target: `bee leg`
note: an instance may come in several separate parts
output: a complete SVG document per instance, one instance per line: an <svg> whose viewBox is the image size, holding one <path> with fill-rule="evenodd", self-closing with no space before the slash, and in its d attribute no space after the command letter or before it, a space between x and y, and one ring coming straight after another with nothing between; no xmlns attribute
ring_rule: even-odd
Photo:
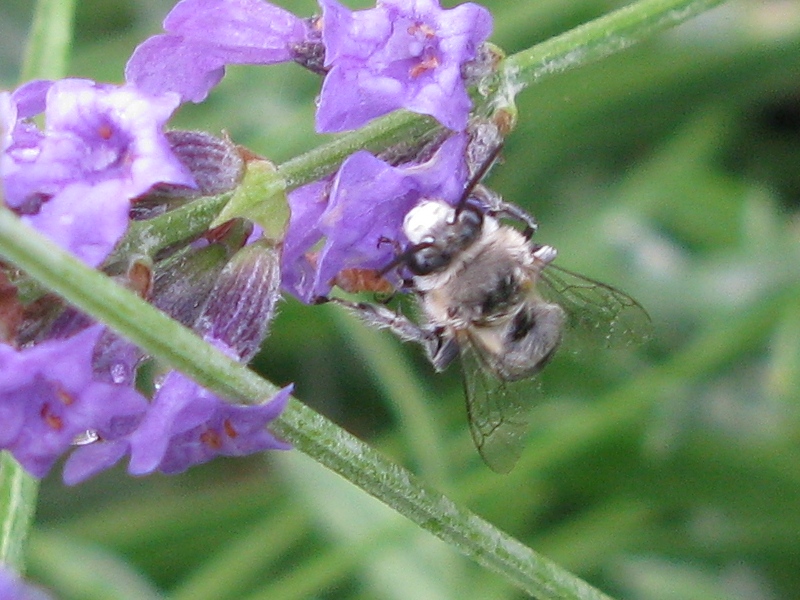
<svg viewBox="0 0 800 600"><path fill-rule="evenodd" d="M433 353L428 350L428 357L438 373L442 371L459 355L459 346L454 337L446 336L443 330L439 329L434 332L437 341L437 345Z"/></svg>
<svg viewBox="0 0 800 600"><path fill-rule="evenodd" d="M534 217L516 205L506 202L500 195L484 186L478 186L475 190L474 194L487 208L490 215L508 218L517 221L525 226L523 232L524 237L529 240L538 229L538 224Z"/></svg>
<svg viewBox="0 0 800 600"><path fill-rule="evenodd" d="M315 299L315 303L333 302L345 308L353 313L368 325L381 329L388 329L402 341L418 343L423 347L429 359L437 370L443 369L454 358L457 347L453 349L437 329L422 327L405 316L383 305L360 302L356 302L334 297L321 297Z"/></svg>

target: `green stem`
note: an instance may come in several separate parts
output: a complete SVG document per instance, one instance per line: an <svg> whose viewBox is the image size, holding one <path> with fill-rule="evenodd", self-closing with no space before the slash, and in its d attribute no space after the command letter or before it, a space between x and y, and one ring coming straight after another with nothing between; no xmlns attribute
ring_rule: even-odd
<svg viewBox="0 0 800 600"><path fill-rule="evenodd" d="M432 118L404 111L398 111L373 121L359 130L339 136L335 140L288 161L278 168L279 174L285 179L287 191L316 180L336 170L343 160L356 151L364 149L377 153L396 144L428 137L441 127Z"/></svg>
<svg viewBox="0 0 800 600"><path fill-rule="evenodd" d="M726 0L641 0L510 56L504 61L502 70L513 95L528 85L542 79L592 62L625 49L661 31L677 25L717 5L721 4Z"/></svg>
<svg viewBox="0 0 800 600"><path fill-rule="evenodd" d="M21 78L22 82L34 79L57 79L64 76L69 58L76 0L39 0L37 3L23 63Z"/></svg>
<svg viewBox="0 0 800 600"><path fill-rule="evenodd" d="M8 565L21 572L24 563L23 559L24 545L33 518L38 488L38 482L25 472L15 460L6 452L0 452L0 564Z"/></svg>

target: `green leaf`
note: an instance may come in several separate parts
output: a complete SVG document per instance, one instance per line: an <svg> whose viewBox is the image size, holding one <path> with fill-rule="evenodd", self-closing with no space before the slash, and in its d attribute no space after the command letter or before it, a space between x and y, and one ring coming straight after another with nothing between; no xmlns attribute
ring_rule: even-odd
<svg viewBox="0 0 800 600"><path fill-rule="evenodd" d="M247 164L243 179L230 200L211 225L212 229L234 218L241 217L251 220L263 228L265 237L275 240L282 240L289 216L289 210L285 192L286 184L276 168L271 162L264 160L251 160Z"/></svg>

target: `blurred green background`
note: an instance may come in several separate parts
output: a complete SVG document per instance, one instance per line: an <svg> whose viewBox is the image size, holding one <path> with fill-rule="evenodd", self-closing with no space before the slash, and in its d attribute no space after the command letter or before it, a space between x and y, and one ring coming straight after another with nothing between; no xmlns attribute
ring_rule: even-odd
<svg viewBox="0 0 800 600"><path fill-rule="evenodd" d="M559 264L625 289L646 307L653 319L654 338L640 348L562 351L541 376L541 396L524 456L510 476L495 475L481 463L470 442L457 369L436 376L417 347L402 346L387 333L370 331L334 307L307 307L287 298L255 366L277 384L296 382L296 396L405 465L444 493L615 597L642 600L770 600L800 597L800 1L733 1L675 30L607 59L543 81L519 95L520 121L488 183L539 218L538 240L558 247ZM510 599L523 597L515 589L296 452L237 460L218 460L177 477L128 478L120 468L76 488L64 488L56 472L45 481L28 560L30 576L60 591L62 599L123 598L257 599ZM204 105L182 107L174 126L228 132L235 141L279 162L326 141L313 133L313 100L319 81L295 66L233 68ZM173 2L161 0L81 0L70 75L119 82L127 56L139 41L156 32ZM622 3L587 0L495 0L495 43L513 53L609 11ZM0 85L14 87L31 10L30 0L4 0L0 5ZM304 16L314 13L315 3L286 0L280 4Z"/></svg>

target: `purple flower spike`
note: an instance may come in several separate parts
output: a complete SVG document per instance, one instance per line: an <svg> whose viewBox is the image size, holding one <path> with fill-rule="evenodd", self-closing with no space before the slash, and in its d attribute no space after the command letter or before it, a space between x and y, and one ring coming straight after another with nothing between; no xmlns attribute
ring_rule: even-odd
<svg viewBox="0 0 800 600"><path fill-rule="evenodd" d="M327 205L324 194L325 186L319 182L290 192L289 199L292 213L286 237L282 268L284 288L307 302L330 292L332 279L341 271L348 268L382 269L394 258L395 250L386 240L402 243L407 241L402 231L403 218L422 198L440 198L453 203L461 196L467 177L465 158L466 135L458 134L445 141L430 160L420 164L412 163L394 167L364 151L356 152L344 162L331 184ZM325 242L315 260L309 260L306 255L323 237Z"/></svg>
<svg viewBox="0 0 800 600"><path fill-rule="evenodd" d="M437 0L382 0L375 9L352 12L335 0L319 0L323 13L323 40L326 50L325 65L330 68L322 88L316 123L319 132L337 132L362 126L370 120L399 108L430 115L452 130L463 131L466 127L471 104L461 72L462 66L474 58L478 47L491 34L492 20L488 10L470 2L449 10L442 9Z"/></svg>
<svg viewBox="0 0 800 600"><path fill-rule="evenodd" d="M8 113L14 114L13 128L0 156L0 171L7 205L17 211L28 224L38 229L92 266L100 264L127 228L130 201L160 182L193 187L193 178L172 153L162 128L180 101L176 95L152 97L133 88L98 84L87 80L68 79L55 82L34 81L21 87L11 97L12 107L0 108L0 119L8 121ZM43 132L26 120L43 110L46 125Z"/></svg>
<svg viewBox="0 0 800 600"><path fill-rule="evenodd" d="M293 47L305 41L308 35L307 27L304 21L289 12L260 0L182 0L173 9L164 21L165 34L148 39L135 50L126 67L126 80L149 93L160 94L170 91L178 93L183 101L199 102L205 99L209 92L222 78L226 64L273 64L293 60Z"/></svg>

